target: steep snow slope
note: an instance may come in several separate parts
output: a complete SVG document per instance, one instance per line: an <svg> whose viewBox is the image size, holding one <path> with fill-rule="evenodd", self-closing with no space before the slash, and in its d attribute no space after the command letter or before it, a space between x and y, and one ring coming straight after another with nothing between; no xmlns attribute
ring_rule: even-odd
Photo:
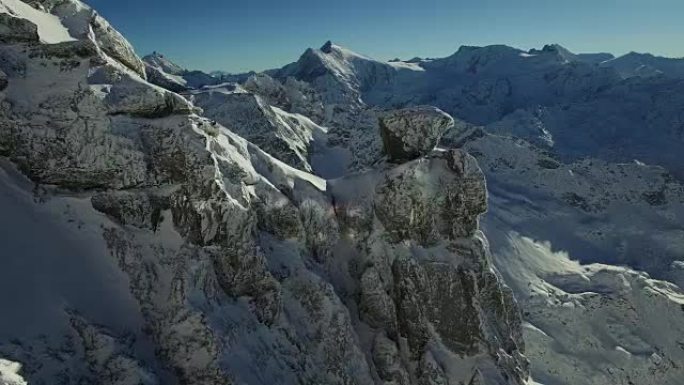
<svg viewBox="0 0 684 385"><path fill-rule="evenodd" d="M99 355L100 364L112 371L108 378L146 378L146 368L161 369L153 354L154 349L143 331L143 319L134 296L129 292L129 279L111 258L101 235L101 226L109 225L103 216L92 209L90 202L82 197L58 197L47 202L36 201L32 191L33 185L4 161L0 176L2 188L0 194L0 208L4 214L0 222L3 244L2 256L3 266L0 276L0 304L4 314L0 323L0 351L25 364L22 370L33 383L48 383L59 377L85 380L93 375L83 365L83 361ZM94 338L120 338L122 341L111 340L102 346L91 346L84 333L91 333ZM29 240L25 234L33 234Z"/></svg>
<svg viewBox="0 0 684 385"><path fill-rule="evenodd" d="M31 3L60 20L75 40L43 45L37 35L21 35L34 24L0 17L0 74L0 154L27 178L3 173L3 206L22 218L13 220L11 230L1 232L3 246L0 257L9 262L2 274L4 289L13 290L37 277L43 278L22 295L1 298L15 311L1 321L16 332L37 306L46 316L22 334L0 335L0 357L11 377L21 364L20 375L32 384L411 384L523 384L528 378L520 314L511 293L492 269L484 236L478 229L478 217L487 209L484 176L473 158L461 150L438 151L426 147L397 163L385 163L330 181L290 166L234 132L250 119L239 120L229 128L196 114L200 111L183 97L146 82L140 60L121 36L79 0L57 3L48 0ZM258 114L270 118L263 134L276 141L286 128L305 141L324 128L301 114L307 110L314 116L347 116L310 102L314 91L301 82L289 81L287 94L269 93L263 100L289 101L297 111L260 103ZM26 244L23 234L40 229L42 243ZM249 87L271 89L255 78ZM425 117L415 116L404 123L416 125ZM2 227L10 227L11 217L3 217Z"/></svg>
<svg viewBox="0 0 684 385"><path fill-rule="evenodd" d="M679 250L684 240L679 224L684 223L684 187L663 168L636 163L611 163L595 159L587 159L572 163L563 163L548 152L537 148L523 141L497 136L481 134L482 136L468 140L464 146L477 157L489 179L488 186L493 198L503 194L502 207L509 201L516 204L506 211L517 212L516 216L510 218L509 229L531 234L573 254L583 262L598 262L631 266L647 272L662 279L666 278L680 284L684 283L672 265L684 258L684 254Z"/></svg>

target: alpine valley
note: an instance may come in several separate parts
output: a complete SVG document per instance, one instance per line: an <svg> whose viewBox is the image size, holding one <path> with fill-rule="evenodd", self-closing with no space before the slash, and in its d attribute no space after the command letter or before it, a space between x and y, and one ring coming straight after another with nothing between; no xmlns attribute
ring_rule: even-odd
<svg viewBox="0 0 684 385"><path fill-rule="evenodd" d="M447 58L378 61L329 42L280 69L238 75L186 70L159 52L140 58L125 38L94 10L77 0L0 0L0 384L235 385L682 385L684 380L684 221L684 61L633 53L616 58L607 53L575 54L556 44L527 52L506 46L463 47Z"/></svg>

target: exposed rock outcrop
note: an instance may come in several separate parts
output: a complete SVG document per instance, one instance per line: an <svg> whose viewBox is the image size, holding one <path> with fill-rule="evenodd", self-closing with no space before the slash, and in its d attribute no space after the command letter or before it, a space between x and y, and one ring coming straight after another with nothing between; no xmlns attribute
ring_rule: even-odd
<svg viewBox="0 0 684 385"><path fill-rule="evenodd" d="M151 83L157 85L173 92L181 92L186 91L189 89L186 81L178 76L170 76L157 67L151 65L146 62L145 65L145 69L147 80Z"/></svg>
<svg viewBox="0 0 684 385"><path fill-rule="evenodd" d="M144 65L142 61L136 54L133 48L128 41L103 18L94 12L91 21L91 26L97 42L103 51L116 60L120 62L143 78L146 77Z"/></svg>
<svg viewBox="0 0 684 385"><path fill-rule="evenodd" d="M38 33L36 25L25 19L5 13L0 13L0 43L6 44L19 43L37 43L39 39Z"/></svg>
<svg viewBox="0 0 684 385"><path fill-rule="evenodd" d="M359 309L361 320L378 333L374 335L373 355L380 377L388 383L405 383L408 374L411 383L427 384L468 382L478 371L478 365L467 358L484 355L499 367L502 373L500 379L488 378L485 383L496 381L522 381L527 371L519 314L510 291L502 285L491 267L482 235L477 232L477 217L486 210L486 192L483 176L474 158L459 150L433 154L383 171L375 171L335 182L332 190L341 222L342 238L359 245L354 265L359 267ZM444 360L438 351L459 356L463 359ZM350 186L360 186L362 180L366 186L361 191L349 191ZM454 375L453 365L462 365L460 374ZM397 357L408 357L409 363Z"/></svg>
<svg viewBox="0 0 684 385"><path fill-rule="evenodd" d="M0 91L2 91L7 87L8 83L7 75L1 70L0 71Z"/></svg>
<svg viewBox="0 0 684 385"><path fill-rule="evenodd" d="M454 126L454 118L434 107L422 106L407 108L386 113L380 117L379 122L385 152L392 162L401 162L411 160L427 154L436 147L440 139L448 129Z"/></svg>

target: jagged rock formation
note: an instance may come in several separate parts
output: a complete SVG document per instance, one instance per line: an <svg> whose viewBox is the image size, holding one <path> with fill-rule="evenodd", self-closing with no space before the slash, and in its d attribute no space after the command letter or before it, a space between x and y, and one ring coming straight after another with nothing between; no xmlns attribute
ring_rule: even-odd
<svg viewBox="0 0 684 385"><path fill-rule="evenodd" d="M12 163L2 162L2 208L42 217L39 235L56 250L67 250L60 265L76 270L66 282L49 282L41 302L30 301L0 322L0 356L24 364L21 374L29 383L179 384L522 384L528 379L520 317L514 299L491 268L483 235L478 230L478 216L486 210L486 187L474 158L459 150L430 153L400 165L383 165L329 182L308 172L302 147L321 127L304 116L264 104L259 97L240 90L236 106L253 114L233 116L228 127L199 115L200 110L182 96L149 84L129 44L79 0L39 1L0 0L3 9L19 10L8 17L25 21L2 24L21 28L34 24L40 40L0 43L0 68L7 76L7 86L0 93L0 154ZM317 111L321 105L304 102L313 89L291 79L284 94L272 93L265 97ZM265 140L256 144L239 136L254 116L260 119ZM8 248L6 259L31 258L37 267L47 263L45 253L22 255L28 244L19 249ZM72 282L103 287L96 302L88 292L72 290ZM43 321L26 329L21 320L34 318L32 305L43 310ZM250 87L278 91L266 78L254 78ZM16 221L16 234L30 233L31 222ZM9 274L27 274L12 263ZM0 279L13 289L17 279ZM300 142L288 142L293 134ZM45 40L60 35L61 41ZM329 117L345 116L335 111Z"/></svg>
<svg viewBox="0 0 684 385"><path fill-rule="evenodd" d="M454 119L437 108L421 106L389 112L380 117L379 124L385 152L392 161L404 161L411 160L429 153L436 147L443 134L454 125Z"/></svg>
<svg viewBox="0 0 684 385"><path fill-rule="evenodd" d="M360 318L371 330L373 360L383 381L409 384L466 383L489 365L499 366L503 375L489 373L481 380L488 384L526 378L526 361L522 354L524 345L519 333L519 317L511 293L503 288L489 264L482 236L477 230L477 216L486 210L486 193L483 177L473 158L458 150L432 155L380 171L373 171L335 181L332 190L343 243L353 245L352 265L357 266ZM463 359L443 359L445 355L459 355ZM456 365L465 365L466 371L458 370ZM336 260L345 256L332 254Z"/></svg>
<svg viewBox="0 0 684 385"><path fill-rule="evenodd" d="M381 63L327 42L320 50L308 50L297 63L246 79L242 86L268 104L287 112L305 115L328 132L307 149L312 170L330 177L341 177L350 170L366 172L383 165L378 119L383 113L374 107L391 108L431 103L457 116L457 129L446 132L443 147L464 147L476 156L488 178L491 193L490 211L485 217L485 229L492 240L495 261L522 301L526 322L524 326L535 379L546 384L635 382L676 384L682 372L674 362L680 361L679 328L671 326L681 324L681 292L677 287L647 277L636 271L590 264L595 262L626 265L680 285L684 284L681 253L675 245L681 244L682 202L681 173L680 93L675 71L648 78L642 76L623 81L618 59L612 64L607 55L575 55L557 44L526 52L502 46L465 47L450 58ZM380 272L367 268L359 282L367 294L359 299L365 323L396 329L395 321L386 316L395 306ZM413 375L396 361L403 353L385 333L372 339L373 363L379 374L400 384ZM560 250L568 251L568 258L579 259L583 265L569 266ZM432 357L425 358L425 367L438 367ZM424 223L425 218L417 215L412 223ZM652 333L648 330L667 330L663 333ZM633 289L626 292L624 281ZM579 342L575 335L587 336ZM649 317L656 312L663 317Z"/></svg>

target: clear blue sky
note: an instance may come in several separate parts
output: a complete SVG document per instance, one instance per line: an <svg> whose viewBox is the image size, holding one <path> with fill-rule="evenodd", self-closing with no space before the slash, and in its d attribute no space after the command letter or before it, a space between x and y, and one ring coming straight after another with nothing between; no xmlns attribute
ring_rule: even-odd
<svg viewBox="0 0 684 385"><path fill-rule="evenodd" d="M363 54L380 59L448 56L462 45L506 44L525 49L540 47L547 43L558 43L576 52L608 52L619 54L635 51L675 57L684 56L684 1L680 0L335 0L84 0L103 15L133 43L139 55L158 50L186 68L208 70L218 69L238 72L279 67L295 60L308 47L319 47L328 39Z"/></svg>

